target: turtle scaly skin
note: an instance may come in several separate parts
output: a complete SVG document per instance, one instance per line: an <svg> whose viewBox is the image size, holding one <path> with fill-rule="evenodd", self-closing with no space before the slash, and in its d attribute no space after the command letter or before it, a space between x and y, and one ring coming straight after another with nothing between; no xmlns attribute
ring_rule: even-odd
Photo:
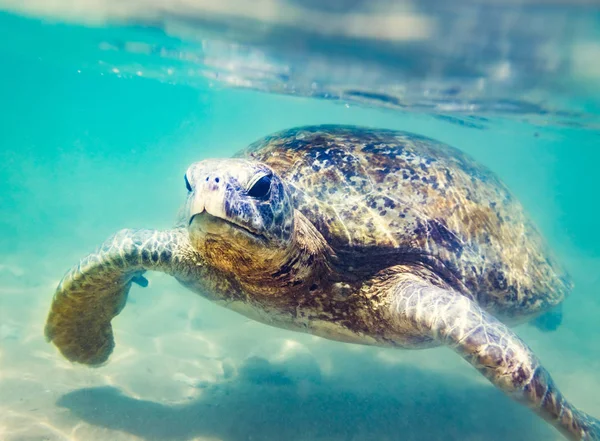
<svg viewBox="0 0 600 441"><path fill-rule="evenodd" d="M46 335L69 360L96 366L107 361L114 345L110 321L122 310L132 282L145 283L142 274L149 270L167 272L189 289L217 303L262 323L345 342L400 348L423 348L444 345L453 349L500 389L550 422L570 440L600 441L600 422L572 406L556 387L546 369L523 341L508 327L556 310L572 288L572 282L550 254L541 237L518 202L495 175L458 150L415 134L347 126L312 126L281 132L256 142L233 159L211 159L192 164L185 174L188 197L179 221L171 231L122 230L70 271L57 288L46 325Z"/></svg>

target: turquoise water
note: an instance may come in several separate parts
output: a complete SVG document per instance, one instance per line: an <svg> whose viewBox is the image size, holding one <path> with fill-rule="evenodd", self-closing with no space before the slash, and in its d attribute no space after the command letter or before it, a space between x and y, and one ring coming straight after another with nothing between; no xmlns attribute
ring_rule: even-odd
<svg viewBox="0 0 600 441"><path fill-rule="evenodd" d="M600 418L600 254L598 176L600 132L586 124L539 124L543 114L533 123L503 115L481 114L476 125L423 112L402 112L345 101L299 97L235 88L205 78L194 81L145 74L168 67L128 52L98 50L100 42L153 36L152 32L113 28L92 28L0 13L0 26L6 33L0 46L0 207L0 440L376 440L560 440L560 435L527 410L509 400L456 355L447 350L398 351L349 345L267 327L218 307L183 289L165 275L150 274L150 288L133 287L129 305L114 322L117 346L109 364L94 370L69 364L43 338L43 325L55 286L66 270L120 228L169 228L186 196L182 177L189 163L211 157L227 157L267 133L304 124L343 123L405 130L429 136L460 148L497 173L519 198L575 281L576 288L565 304L564 323L557 331L545 334L526 324L516 329L547 367L565 395L578 407ZM594 111L594 100L583 106Z"/></svg>

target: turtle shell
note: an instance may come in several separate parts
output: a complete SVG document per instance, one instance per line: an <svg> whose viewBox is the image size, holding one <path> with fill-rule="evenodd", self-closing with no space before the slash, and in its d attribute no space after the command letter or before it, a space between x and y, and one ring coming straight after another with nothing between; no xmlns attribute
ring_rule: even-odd
<svg viewBox="0 0 600 441"><path fill-rule="evenodd" d="M314 224L335 252L341 268L364 279L390 266L409 263L426 266L456 289L471 297L489 310L508 316L534 314L560 303L571 286L569 278L550 255L541 236L526 215L521 205L496 175L459 150L429 138L411 133L350 126L322 125L291 129L268 136L250 146L239 155L267 164L286 181L294 196L295 207Z"/></svg>

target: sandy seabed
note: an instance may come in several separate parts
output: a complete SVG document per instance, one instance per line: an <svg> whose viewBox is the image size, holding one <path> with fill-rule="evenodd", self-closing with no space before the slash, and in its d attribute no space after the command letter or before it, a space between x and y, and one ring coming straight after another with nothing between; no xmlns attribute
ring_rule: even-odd
<svg viewBox="0 0 600 441"><path fill-rule="evenodd" d="M562 437L538 417L500 393L464 361L448 350L400 351L343 344L265 326L218 307L178 286L172 279L160 274L150 274L151 285L147 288L133 287L127 307L113 322L117 347L108 363L96 369L70 364L43 337L44 322L56 282L10 265L0 267L0 441L131 441L135 440L256 441L339 441L433 440L456 441L560 441ZM598 318L597 301L569 299L565 309L565 324L555 333L542 333L527 325L516 330L536 352L568 398L588 413L600 417L600 347L597 343L598 327L588 322ZM587 277L581 290L597 288L598 279ZM582 274L591 274L581 267Z"/></svg>

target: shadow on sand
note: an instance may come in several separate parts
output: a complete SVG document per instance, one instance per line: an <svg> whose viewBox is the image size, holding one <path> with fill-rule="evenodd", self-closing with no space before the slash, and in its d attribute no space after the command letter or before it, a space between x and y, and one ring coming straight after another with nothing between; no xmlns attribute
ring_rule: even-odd
<svg viewBox="0 0 600 441"><path fill-rule="evenodd" d="M148 440L186 440L196 437L213 437L227 441L298 441L302 440L379 441L393 440L496 441L530 441L556 439L556 434L544 422L494 389L459 377L443 376L409 366L387 366L372 362L360 363L353 380L336 376L318 377L311 373L306 381L287 378L283 370L262 359L249 361L234 379L207 387L201 399L184 405L171 406L131 398L122 394L118 389L107 387L76 390L61 397L57 404L70 410L75 416L91 424L127 432Z"/></svg>

